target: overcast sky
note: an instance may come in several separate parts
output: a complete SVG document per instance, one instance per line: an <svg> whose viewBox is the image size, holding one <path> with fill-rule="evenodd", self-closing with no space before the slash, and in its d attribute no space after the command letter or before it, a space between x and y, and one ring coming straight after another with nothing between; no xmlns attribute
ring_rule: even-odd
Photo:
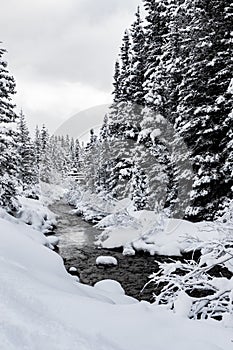
<svg viewBox="0 0 233 350"><path fill-rule="evenodd" d="M7 59L10 72L16 78L17 90L16 102L18 107L22 107L27 118L31 129L37 124L45 123L52 132L64 121L81 110L97 105L111 102L112 79L114 63L118 53L124 31L132 22L137 5L140 4L140 0L5 0L1 1L0 21L2 46L8 50Z"/></svg>

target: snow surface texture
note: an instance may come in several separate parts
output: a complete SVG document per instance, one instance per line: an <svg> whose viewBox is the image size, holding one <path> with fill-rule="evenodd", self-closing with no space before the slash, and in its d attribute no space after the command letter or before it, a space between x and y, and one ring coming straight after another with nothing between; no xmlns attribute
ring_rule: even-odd
<svg viewBox="0 0 233 350"><path fill-rule="evenodd" d="M152 350L166 350L171 348L175 350L194 350L198 349L209 350L227 350L232 349L232 329L224 328L222 323L215 321L190 321L184 315L185 311L179 309L179 315L172 313L163 307L151 305L146 302L138 302L134 299L124 296L120 285L113 281L104 281L99 283L94 287L86 286L76 282L72 276L67 273L63 265L61 257L43 245L44 238L42 234L26 225L0 218L0 257L1 261L0 268L0 312L1 316L0 329L0 350L17 350L21 349L34 350L71 350L75 349L84 350L139 350L143 349Z"/></svg>

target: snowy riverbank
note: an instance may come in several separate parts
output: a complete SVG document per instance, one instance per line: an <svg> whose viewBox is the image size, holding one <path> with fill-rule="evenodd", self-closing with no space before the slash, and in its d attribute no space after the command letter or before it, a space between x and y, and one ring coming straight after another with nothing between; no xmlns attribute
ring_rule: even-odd
<svg viewBox="0 0 233 350"><path fill-rule="evenodd" d="M67 201L76 208L72 212L78 215L82 215L84 220L96 223L96 227L104 231L99 236L96 244L105 249L122 248L125 255L133 255L138 251L143 251L152 255L180 256L182 253L192 251L199 249L205 242L209 242L215 240L222 240L233 232L233 225L223 223L224 220L216 222L206 222L206 221L195 223L179 219L169 219L164 212L157 213L148 210L134 211L133 204L129 199L124 199L120 201L114 200L85 191L84 192L81 187L67 193Z"/></svg>
<svg viewBox="0 0 233 350"><path fill-rule="evenodd" d="M76 349L89 350L104 350L155 349L166 350L170 348L180 350L185 349L226 350L231 349L232 329L224 328L222 323L214 321L191 321L162 307L156 307L145 302L140 302L126 297L117 291L111 292L79 284L66 272L61 258L55 253L44 246L45 239L42 234L25 225L0 218L0 231L1 243L0 247L1 265L0 299L1 319L0 346L2 350L17 350L21 349L40 350L71 350ZM212 334L211 339L208 334Z"/></svg>
<svg viewBox="0 0 233 350"><path fill-rule="evenodd" d="M65 270L61 257L48 248L46 237L36 229L16 219L1 211L0 228L1 243L0 248L0 307L1 317L0 346L1 350L75 350L142 350L166 350L171 348L175 350L197 350L227 350L232 348L232 328L227 328L227 323L211 320L205 320L194 321L187 318L179 307L171 311L164 307L138 301L125 295L120 287L111 282L90 287L79 283Z"/></svg>

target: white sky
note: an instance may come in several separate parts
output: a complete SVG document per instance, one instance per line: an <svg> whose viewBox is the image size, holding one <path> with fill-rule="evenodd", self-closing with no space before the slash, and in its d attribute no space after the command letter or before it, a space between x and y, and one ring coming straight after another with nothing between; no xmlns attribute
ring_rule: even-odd
<svg viewBox="0 0 233 350"><path fill-rule="evenodd" d="M9 64L9 71L15 77L17 85L17 94L15 99L18 107L23 109L31 129L37 124L45 123L52 133L64 121L81 110L101 104L109 103L111 99L113 67L118 53L124 30L132 23L137 6L141 0L21 0L3 0L1 4L0 19L1 36L2 46L8 50L6 58Z"/></svg>

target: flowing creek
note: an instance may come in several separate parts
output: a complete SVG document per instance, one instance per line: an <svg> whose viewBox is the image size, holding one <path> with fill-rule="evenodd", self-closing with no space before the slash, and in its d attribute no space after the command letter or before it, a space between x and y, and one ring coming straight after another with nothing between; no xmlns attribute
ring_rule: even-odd
<svg viewBox="0 0 233 350"><path fill-rule="evenodd" d="M94 243L96 236L100 235L100 230L96 228L91 224L86 222L80 217L71 213L72 207L62 201L58 201L50 206L50 210L57 215L57 226L54 233L60 240L58 249L58 253L63 257L65 266L68 271L71 266L77 268L77 272L72 272L73 275L79 276L81 283L92 285L101 280L106 279L113 279L121 283L127 295L129 295L141 300L153 301L153 286L152 283L141 292L144 286L148 281L148 276L152 273L158 271L158 267L154 256L150 256L142 253L138 253L134 256L123 256L120 251L97 248ZM112 256L116 258L118 262L118 266L96 266L96 258L103 255L106 256ZM156 256L156 260L163 261L168 258Z"/></svg>

